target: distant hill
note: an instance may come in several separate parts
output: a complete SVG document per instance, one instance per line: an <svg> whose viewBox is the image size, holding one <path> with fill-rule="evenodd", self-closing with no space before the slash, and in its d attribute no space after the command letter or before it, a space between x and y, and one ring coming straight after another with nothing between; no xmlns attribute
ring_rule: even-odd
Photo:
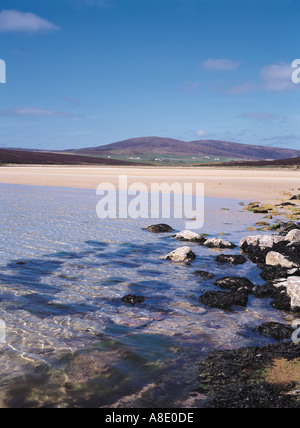
<svg viewBox="0 0 300 428"><path fill-rule="evenodd" d="M97 157L97 158L82 155L66 154L55 153L39 151L38 152L20 149L0 149L0 165L11 164L46 165L109 165L124 166L133 165L130 161L122 161L111 159ZM133 163L136 165L146 165L141 163Z"/></svg>
<svg viewBox="0 0 300 428"><path fill-rule="evenodd" d="M125 156L139 156L152 154L157 155L192 156L215 156L249 160L284 159L296 157L300 157L300 150L287 149L283 148L259 146L260 145L250 145L225 141L209 140L200 140L189 142L174 139L158 137L142 137L140 138L134 138L102 146L85 148L77 150L70 150L69 152L80 154L86 154L94 156L120 155Z"/></svg>

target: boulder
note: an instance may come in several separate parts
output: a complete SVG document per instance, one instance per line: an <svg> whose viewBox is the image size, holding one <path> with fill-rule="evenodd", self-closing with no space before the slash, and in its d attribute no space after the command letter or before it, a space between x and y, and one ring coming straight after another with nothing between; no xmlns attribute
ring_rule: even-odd
<svg viewBox="0 0 300 428"><path fill-rule="evenodd" d="M293 195L290 200L300 200L300 195L299 194L297 195Z"/></svg>
<svg viewBox="0 0 300 428"><path fill-rule="evenodd" d="M289 269L298 267L300 266L296 264L290 260L285 256L284 255L277 252L272 251L268 253L266 257L266 263L267 265L284 267Z"/></svg>
<svg viewBox="0 0 300 428"><path fill-rule="evenodd" d="M294 311L300 311L300 277L296 276L292 276L290 277L282 280L278 280L273 283L275 287L281 287L285 288L286 292L286 295L289 297L290 301L291 310Z"/></svg>
<svg viewBox="0 0 300 428"><path fill-rule="evenodd" d="M217 238L213 238L206 240L204 243L205 246L209 248L214 248L227 249L231 249L236 247L236 245L228 241Z"/></svg>
<svg viewBox="0 0 300 428"><path fill-rule="evenodd" d="M247 252L251 247L257 247L261 249L262 250L267 249L271 249L277 244L281 242L287 241L286 237L282 236L272 235L256 235L254 236L250 236L243 238L240 242L240 247L243 251Z"/></svg>
<svg viewBox="0 0 300 428"><path fill-rule="evenodd" d="M286 235L286 239L290 241L291 242L300 242L300 230L298 229L294 229L292 230Z"/></svg>
<svg viewBox="0 0 300 428"><path fill-rule="evenodd" d="M174 231L174 229L170 226L166 224L156 224L158 225L153 225L149 226L146 230L151 232L154 233L169 233Z"/></svg>
<svg viewBox="0 0 300 428"><path fill-rule="evenodd" d="M170 260L172 261L179 262L188 263L196 258L196 256L190 247L185 246L177 249L162 257L162 259Z"/></svg>
<svg viewBox="0 0 300 428"><path fill-rule="evenodd" d="M211 291L207 292L200 297L200 302L206 306L213 308L217 308L227 310L232 308L232 306L241 306L246 307L248 303L248 292L245 290L240 290L236 292L230 291L231 292Z"/></svg>
<svg viewBox="0 0 300 428"><path fill-rule="evenodd" d="M289 339L291 338L294 331L293 327L283 324L275 322L267 322L262 324L254 331L256 331L261 335L267 337L271 337L275 340L277 341L285 339Z"/></svg>
<svg viewBox="0 0 300 428"><path fill-rule="evenodd" d="M200 235L192 231L188 230L184 230L184 231L178 233L174 235L175 238L181 241L186 241L203 243L207 240L206 239L203 235Z"/></svg>

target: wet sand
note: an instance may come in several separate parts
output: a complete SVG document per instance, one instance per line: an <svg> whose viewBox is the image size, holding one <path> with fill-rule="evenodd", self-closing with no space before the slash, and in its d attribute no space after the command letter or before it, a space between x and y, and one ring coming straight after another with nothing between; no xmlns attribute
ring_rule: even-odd
<svg viewBox="0 0 300 428"><path fill-rule="evenodd" d="M135 183L143 183L148 186L149 192L151 183L178 183L182 185L186 183L205 183L205 196L216 197L272 202L283 199L283 193L297 193L300 186L300 171L287 169L261 169L205 168L170 168L148 167L131 167L59 166L6 166L0 168L0 183L13 184L67 187L85 189L96 189L100 183L111 183L118 189L124 190L124 186L119 184L119 175L126 175L128 179L128 185Z"/></svg>

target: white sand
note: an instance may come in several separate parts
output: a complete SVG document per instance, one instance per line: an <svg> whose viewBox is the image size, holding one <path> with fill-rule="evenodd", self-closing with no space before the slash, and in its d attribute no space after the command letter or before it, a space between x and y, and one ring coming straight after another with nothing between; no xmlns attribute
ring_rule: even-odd
<svg viewBox="0 0 300 428"><path fill-rule="evenodd" d="M6 166L0 168L0 183L47 186L53 186L92 189L96 189L98 185L105 182L111 183L119 188L119 175L128 175L128 185L137 182L146 184L150 190L150 183L180 183L183 187L183 183L205 183L205 195L213 197L233 198L243 200L251 200L268 202L283 199L283 192L292 193L300 193L300 171L288 169L237 169L229 168L225 169L213 168L176 168L142 167L128 167L66 166Z"/></svg>

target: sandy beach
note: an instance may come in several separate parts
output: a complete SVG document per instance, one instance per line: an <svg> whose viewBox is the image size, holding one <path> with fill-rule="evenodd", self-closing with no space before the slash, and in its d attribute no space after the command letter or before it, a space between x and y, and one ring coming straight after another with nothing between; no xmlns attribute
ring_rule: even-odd
<svg viewBox="0 0 300 428"><path fill-rule="evenodd" d="M250 169L188 168L112 167L77 166L73 167L57 166L7 166L0 168L0 183L10 184L67 187L85 189L96 189L100 183L111 183L119 189L119 175L126 175L128 179L128 185L135 183L143 183L150 187L150 183L178 183L182 184L187 183L204 183L206 196L213 197L232 198L244 200L262 200L267 203L282 199L283 194L297 192L300 185L300 171L287 169Z"/></svg>

